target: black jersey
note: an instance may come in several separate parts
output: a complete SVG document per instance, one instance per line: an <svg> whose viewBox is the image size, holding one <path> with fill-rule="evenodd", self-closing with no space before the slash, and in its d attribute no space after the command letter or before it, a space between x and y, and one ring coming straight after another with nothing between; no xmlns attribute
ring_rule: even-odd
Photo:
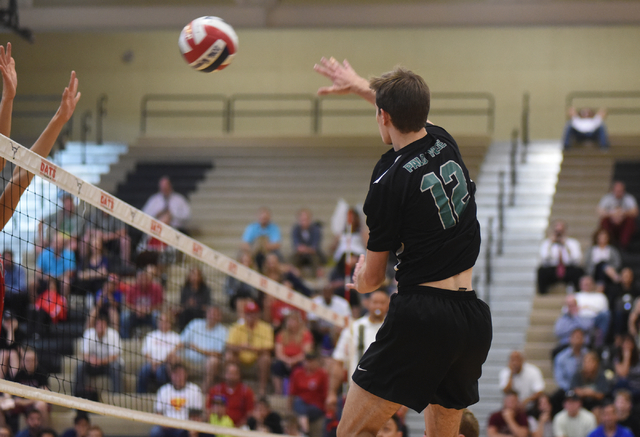
<svg viewBox="0 0 640 437"><path fill-rule="evenodd" d="M396 267L396 277L400 286L413 285L445 279L460 273L474 266L480 250L480 227L476 217L475 184L470 178L455 141L442 127L426 124L427 135L397 151L391 149L383 155L374 168L364 208L370 233L367 249L377 252L389 251L396 252L399 261Z"/></svg>

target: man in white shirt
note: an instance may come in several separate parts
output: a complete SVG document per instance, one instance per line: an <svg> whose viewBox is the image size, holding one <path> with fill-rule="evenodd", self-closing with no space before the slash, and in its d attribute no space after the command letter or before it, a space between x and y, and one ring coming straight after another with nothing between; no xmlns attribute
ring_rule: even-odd
<svg viewBox="0 0 640 437"><path fill-rule="evenodd" d="M203 410L203 395L199 387L192 383L187 381L187 371L184 365L180 363L177 363L172 366L171 373L171 382L162 386L157 392L156 399L155 412L166 417L183 420L189 420L189 410ZM150 430L150 437L187 437L188 434L186 430L165 427L157 425Z"/></svg>
<svg viewBox="0 0 640 437"><path fill-rule="evenodd" d="M600 220L600 227L607 230L612 237L612 244L618 244L622 249L626 248L636 231L636 219L639 213L637 201L633 195L626 192L626 187L623 181L613 181L611 192L605 195L600 201L598 207L598 213Z"/></svg>
<svg viewBox="0 0 640 437"><path fill-rule="evenodd" d="M104 314L100 314L96 320L95 327L86 330L83 337L82 348L82 361L78 361L76 369L75 379L76 383L75 396L86 397L89 391L95 393L95 388L87 388L86 383L86 377L107 374L111 381L113 393L120 393L122 384L121 375L124 363L120 356L121 348L120 337L117 331L108 327L108 316Z"/></svg>
<svg viewBox="0 0 640 437"><path fill-rule="evenodd" d="M147 201L143 208L143 212L157 218L161 213L168 211L171 215L171 220L170 225L179 230L184 231L187 223L191 216L191 211L190 206L186 198L182 195L174 191L170 180L168 176L163 176L159 181L159 192L151 196Z"/></svg>
<svg viewBox="0 0 640 437"><path fill-rule="evenodd" d="M546 294L550 286L561 281L571 286L574 290L578 289L580 276L584 275L584 270L580 267L582 260L582 253L580 243L574 238L567 237L567 226L564 221L558 220L552 224L550 237L544 240L540 248L540 265L537 272L538 280L538 292L541 294Z"/></svg>
<svg viewBox="0 0 640 437"><path fill-rule="evenodd" d="M510 354L508 366L502 369L499 374L499 386L503 393L516 392L518 396L522 400L521 405L525 410L529 403L536 400L543 392L545 388L545 382L541 370L535 365L525 362L525 357L520 351L514 351Z"/></svg>
<svg viewBox="0 0 640 437"><path fill-rule="evenodd" d="M319 318L314 313L309 313L308 317L316 343L320 345L322 355L327 356L331 354L335 346L339 334L341 330L334 325ZM340 296L334 294L334 288L328 283L323 289L321 294L314 297L312 301L319 306L326 307L340 315L346 317L351 317L351 308L348 302Z"/></svg>
<svg viewBox="0 0 640 437"><path fill-rule="evenodd" d="M595 429L597 425L595 415L582 407L582 403L579 397L572 389L565 394L564 408L553 418L553 429L554 437L587 437L591 431Z"/></svg>
<svg viewBox="0 0 640 437"><path fill-rule="evenodd" d="M576 301L578 308L578 316L593 321L594 329L594 346L598 347L602 346L608 332L611 314L610 313L608 300L603 291L603 287L596 287L593 278L587 275L580 278L580 291L575 294Z"/></svg>
<svg viewBox="0 0 640 437"><path fill-rule="evenodd" d="M153 381L160 386L166 384L169 380L169 364L167 359L180 342L180 335L171 330L171 318L169 312L164 312L159 315L157 322L158 329L149 333L145 338L141 351L145 358L145 362L142 366L138 375L137 388L137 393L149 393L149 383Z"/></svg>
<svg viewBox="0 0 640 437"><path fill-rule="evenodd" d="M604 124L604 119L606 116L606 110L601 107L597 112L590 108L582 108L578 111L572 107L568 109L569 120L565 128L564 137L564 149L566 150L570 148L573 142L589 140L593 140L597 141L601 149L609 149L609 142L606 128Z"/></svg>

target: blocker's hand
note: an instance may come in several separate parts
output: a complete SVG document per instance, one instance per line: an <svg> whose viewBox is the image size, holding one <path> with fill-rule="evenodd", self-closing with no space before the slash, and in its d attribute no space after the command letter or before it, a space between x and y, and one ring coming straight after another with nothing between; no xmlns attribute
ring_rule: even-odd
<svg viewBox="0 0 640 437"><path fill-rule="evenodd" d="M11 52L11 42L7 43L6 51L4 46L0 45L0 72L2 75L3 86L2 97L4 99L12 99L15 97L17 88L17 74L15 68L15 61L12 57Z"/></svg>
<svg viewBox="0 0 640 437"><path fill-rule="evenodd" d="M71 117L82 94L78 90L78 80L76 76L76 72L72 70L69 85L65 89L63 93L61 103L56 115L58 116L66 123Z"/></svg>

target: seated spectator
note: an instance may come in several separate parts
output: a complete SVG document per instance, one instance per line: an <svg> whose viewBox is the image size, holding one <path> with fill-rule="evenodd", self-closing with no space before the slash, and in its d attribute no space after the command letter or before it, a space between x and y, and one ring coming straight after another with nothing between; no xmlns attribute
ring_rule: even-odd
<svg viewBox="0 0 640 437"><path fill-rule="evenodd" d="M360 212L355 208L348 208L345 212L339 211L340 205L334 213L332 220L332 230L334 234L334 240L331 246L334 261L337 262L347 253L352 253L358 256L366 253L366 246L368 239L368 229L361 221Z"/></svg>
<svg viewBox="0 0 640 437"><path fill-rule="evenodd" d="M266 388L271 366L271 354L274 348L274 337L273 328L265 322L259 319L260 308L253 302L248 302L245 307L245 320L243 324L235 323L230 327L227 343L226 362L236 362L246 367L257 365L259 381L259 393L261 397L266 394Z"/></svg>
<svg viewBox="0 0 640 437"><path fill-rule="evenodd" d="M142 208L143 212L157 219L163 212L168 211L171 215L170 226L179 230L185 234L188 221L191 217L191 210L188 200L181 194L174 191L170 178L167 176L162 176L159 180L158 184L159 188L159 192L151 196Z"/></svg>
<svg viewBox="0 0 640 437"><path fill-rule="evenodd" d="M137 253L135 264L137 269L142 269L150 265L155 266L160 274L163 275L163 280L166 280L164 273L166 266L175 261L176 253L176 249L151 234L144 234L136 249ZM168 225L171 221L171 215L169 211L164 211L155 219L159 222Z"/></svg>
<svg viewBox="0 0 640 437"><path fill-rule="evenodd" d="M567 237L567 226L564 221L558 220L553 223L550 237L544 240L540 248L540 264L537 275L538 291L541 294L546 294L551 285L561 282L566 284L574 290L579 289L579 279L584 273L580 265L582 261L582 254L580 243L574 238Z"/></svg>
<svg viewBox="0 0 640 437"><path fill-rule="evenodd" d="M529 436L529 427L527 415L521 407L519 402L517 393L511 390L509 390L504 393L503 405L502 409L491 414L488 421L487 432L487 437L500 437L504 436L525 437Z"/></svg>
<svg viewBox="0 0 640 437"><path fill-rule="evenodd" d="M634 402L640 402L640 357L637 344L631 335L627 334L622 337L622 342L620 347L616 348L613 361L615 373L615 389L623 388L629 390L632 394Z"/></svg>
<svg viewBox="0 0 640 437"><path fill-rule="evenodd" d="M48 374L39 366L36 352L33 348L27 347L24 352L22 362L20 368L13 379L14 382L24 385L45 390L49 390L48 381ZM41 414L41 423L43 427L49 426L50 422L49 414L50 406L44 402L26 398L14 397L15 407L13 413L24 413L32 409L37 409Z"/></svg>
<svg viewBox="0 0 640 437"><path fill-rule="evenodd" d="M314 342L318 345L321 355L330 357L337 342L341 329L332 324L321 319L313 313L309 313L308 317L311 324L311 331L314 337ZM317 306L328 308L343 317L351 317L351 309L349 303L343 298L334 294L334 290L329 283L323 289L321 295L315 296L312 300Z"/></svg>
<svg viewBox="0 0 640 437"><path fill-rule="evenodd" d="M583 331L578 328L571 335L569 347L557 354L554 360L554 378L559 390L562 394L571 388L571 383L575 374L579 371L581 365L584 357L588 350L585 346L584 335Z"/></svg>
<svg viewBox="0 0 640 437"><path fill-rule="evenodd" d="M29 330L37 336L47 334L51 325L56 324L67 319L68 304L66 298L60 293L60 281L53 277L49 277L48 286L37 298L34 305L34 309L28 320Z"/></svg>
<svg viewBox="0 0 640 437"><path fill-rule="evenodd" d="M27 412L26 417L26 428L17 433L15 437L40 437L40 432L43 430L41 412L37 409L32 409Z"/></svg>
<svg viewBox="0 0 640 437"><path fill-rule="evenodd" d="M58 437L58 435L56 431L51 428L45 428L40 431L39 437Z"/></svg>
<svg viewBox="0 0 640 437"><path fill-rule="evenodd" d="M104 253L103 246L102 231L93 231L90 237L87 254L79 260L74 288L78 290L78 294L87 295L94 295L103 285L107 278L109 267L109 262L108 258Z"/></svg>
<svg viewBox="0 0 640 437"><path fill-rule="evenodd" d="M38 234L36 242L36 251L47 248L51 245L58 234L62 234L68 239L67 246L74 252L77 248L77 237L83 234L84 220L78 215L73 196L65 192L62 196L62 208L59 208L54 212L40 221L38 225Z"/></svg>
<svg viewBox="0 0 640 437"><path fill-rule="evenodd" d="M552 421L553 417L553 410L550 397L544 392L543 394L539 396L528 416L529 427L531 432L531 437L554 437Z"/></svg>
<svg viewBox="0 0 640 437"><path fill-rule="evenodd" d="M283 378L288 378L293 370L300 365L305 360L305 355L311 352L313 348L313 338L311 334L304 324L301 315L299 311L294 310L287 315L284 324L284 328L279 331L275 339L275 357L271 371L273 376L272 380L275 394L283 394Z"/></svg>
<svg viewBox="0 0 640 437"><path fill-rule="evenodd" d="M556 415L553 420L553 425L554 437L587 437L590 432L597 427L597 423L594 414L582 407L581 398L574 391L570 391L565 394L564 406L563 410Z"/></svg>
<svg viewBox="0 0 640 437"><path fill-rule="evenodd" d="M360 307L360 294L356 292L346 292L345 284L350 283L356 265L360 255L353 253L346 253L340 258L331 270L328 278L330 285L333 289L335 295L342 297L346 299L348 296L348 301L352 309L352 313L355 309ZM354 319L360 317L359 313L357 314L353 314ZM381 288L385 287L384 283Z"/></svg>
<svg viewBox="0 0 640 437"><path fill-rule="evenodd" d="M578 315L593 320L594 326L594 332L593 345L601 348L608 333L610 318L610 314L608 301L603 292L603 287L597 287L593 280L590 276L583 276L580 280L580 291L575 294L576 301L578 308Z"/></svg>
<svg viewBox="0 0 640 437"><path fill-rule="evenodd" d="M256 403L252 413L247 419L246 424L250 430L255 431L277 434L283 434L282 419L277 412L272 411L269 403L266 397L261 397Z"/></svg>
<svg viewBox="0 0 640 437"><path fill-rule="evenodd" d="M265 307L263 311L264 316L264 320L272 325L274 329L274 333L279 333L284 326L284 323L287 316L293 312L299 311L297 307L267 295L266 294L264 299ZM306 324L306 313L302 313L302 322Z"/></svg>
<svg viewBox="0 0 640 437"><path fill-rule="evenodd" d="M149 333L145 338L142 347L141 352L145 359L145 363L142 366L139 372L137 382L137 393L146 393L150 392L149 387L152 382L159 387L169 382L169 364L168 359L181 341L180 335L171 330L171 318L169 312L165 312L160 314L157 320L158 329Z"/></svg>
<svg viewBox="0 0 640 437"><path fill-rule="evenodd" d="M247 422L249 415L254 408L254 394L250 387L242 383L240 369L239 365L232 362L225 363L224 381L215 385L209 390L207 398L207 414L211 413L213 401L216 396L222 396L226 398L226 412L233 421L235 427L243 427Z"/></svg>
<svg viewBox="0 0 640 437"><path fill-rule="evenodd" d="M626 187L623 181L614 181L612 187L611 192L605 195L600 201L598 207L598 213L600 220L600 227L609 231L613 244L618 244L621 249L625 250L636 230L635 220L638 215L638 207L637 202L634 196L626 192Z"/></svg>
<svg viewBox="0 0 640 437"><path fill-rule="evenodd" d="M291 232L292 252L292 262L295 267L299 269L307 267L311 269L314 276L318 277L322 276L322 271L321 267L325 264L326 259L322 251L322 229L320 223L312 221L312 212L308 209L301 209L298 213L297 218L297 222L293 227Z"/></svg>
<svg viewBox="0 0 640 437"><path fill-rule="evenodd" d="M400 419L394 414L381 428L376 435L376 437L403 437L403 432L402 432Z"/></svg>
<svg viewBox="0 0 640 437"><path fill-rule="evenodd" d="M328 373L322 368L318 355L314 353L306 355L303 366L295 369L291 374L289 390L291 406L298 418L300 430L304 435L309 435L310 423L324 417L324 410L325 402L328 392Z"/></svg>
<svg viewBox="0 0 640 437"><path fill-rule="evenodd" d="M518 351L514 351L510 354L508 366L502 369L499 374L499 388L505 393L515 392L518 398L522 399L521 403L524 411L530 402L534 401L543 393L545 386L544 379L542 373L538 367L525 361L524 355Z"/></svg>
<svg viewBox="0 0 640 437"><path fill-rule="evenodd" d="M615 406L611 403L608 403L603 406L601 419L602 421L601 425L591 432L588 437L634 437L633 433L629 429L618 424L616 410Z"/></svg>
<svg viewBox="0 0 640 437"><path fill-rule="evenodd" d="M640 295L640 289L636 283L633 270L628 267L624 267L620 273L620 283L609 286L605 289L612 313L612 325L613 335L624 334L628 332L629 317L633 308L633 303Z"/></svg>
<svg viewBox="0 0 640 437"><path fill-rule="evenodd" d="M51 246L42 251L36 262L37 269L40 274L44 276L45 282L48 277L53 277L61 281L62 291L65 297L69 295L71 281L75 277L76 263L76 258L74 252L68 246L68 242L63 234L58 233L53 239Z"/></svg>
<svg viewBox="0 0 640 437"><path fill-rule="evenodd" d="M109 327L108 317L101 315L96 318L95 327L87 329L83 335L81 360L78 360L75 375L75 388L74 395L80 397L97 398L93 387L87 387L87 376L108 375L111 381L112 392L120 393L122 385L122 369L124 364L120 354L122 349L119 334L113 329Z"/></svg>
<svg viewBox="0 0 640 437"><path fill-rule="evenodd" d="M102 430L99 426L95 425L89 427L87 437L104 437L104 434Z"/></svg>
<svg viewBox="0 0 640 437"><path fill-rule="evenodd" d="M591 140L597 141L601 149L609 149L609 141L604 120L606 116L606 110L601 108L597 112L590 108L582 108L578 110L571 106L568 111L569 120L566 125L563 138L564 150L571 149L572 143L580 141Z"/></svg>
<svg viewBox="0 0 640 437"><path fill-rule="evenodd" d="M122 268L130 264L131 252L131 240L126 231L125 223L114 216L96 207L91 207L85 217L85 230L83 238L83 243L90 241L92 233L98 230L101 231L103 246L108 257L112 264Z"/></svg>
<svg viewBox="0 0 640 437"><path fill-rule="evenodd" d="M19 322L13 315L11 311L5 311L0 330L0 377L3 379L12 379L15 375L20 367L20 350L24 342L22 331L18 329Z"/></svg>
<svg viewBox="0 0 640 437"><path fill-rule="evenodd" d="M189 421L194 422L205 422L204 413L201 409L189 409ZM188 437L217 437L213 434L203 433L195 430L188 430Z"/></svg>
<svg viewBox="0 0 640 437"><path fill-rule="evenodd" d="M138 271L135 284L129 291L126 301L127 305L121 312L121 331L122 337L126 339L130 338L133 330L141 326L155 326L155 319L159 313L163 303L163 290L161 285L153 280L156 271L153 266L148 266L144 269Z"/></svg>
<svg viewBox="0 0 640 437"><path fill-rule="evenodd" d="M187 380L188 375L186 367L180 363L176 363L172 366L170 376L171 382L164 385L158 390L156 397L155 412L166 417L183 420L188 420L190 409L202 409L203 403L203 396L200 388ZM188 431L156 425L151 428L150 437L187 437Z"/></svg>
<svg viewBox="0 0 640 437"><path fill-rule="evenodd" d="M571 334L577 329L582 330L585 335L585 344L590 344L590 335L594 326L594 319L579 315L579 308L576 300L575 295L568 295L566 299L566 304L561 315L557 320L555 324L554 331L555 335L558 340L558 346L554 351L554 355L569 346Z"/></svg>
<svg viewBox="0 0 640 437"><path fill-rule="evenodd" d="M27 315L27 311L29 304L29 296L27 286L27 280L26 271L21 265L13 263L13 252L6 249L2 255L2 262L4 269L5 293L5 309L11 310L18 319L25 320Z"/></svg>
<svg viewBox="0 0 640 437"><path fill-rule="evenodd" d="M61 437L87 437L89 429L91 425L89 416L86 412L78 411L74 419L74 426L66 430L62 433Z"/></svg>
<svg viewBox="0 0 640 437"><path fill-rule="evenodd" d="M619 271L622 263L621 256L618 250L610 244L610 233L605 229L599 229L595 234L593 240L593 245L588 250L585 257L585 266L586 274L592 277L596 283L609 285L620 281Z"/></svg>
<svg viewBox="0 0 640 437"><path fill-rule="evenodd" d="M257 221L250 224L246 227L242 237L242 241L241 250L251 253L258 270L262 271L265 258L269 253L275 253L281 258L280 252L281 246L281 235L279 227L271 221L271 211L266 207L260 207L258 211L258 216Z"/></svg>
<svg viewBox="0 0 640 437"><path fill-rule="evenodd" d="M634 436L640 436L640 416L637 411L634 412L631 392L624 389L620 389L615 392L614 403L616 410L618 424L627 428L630 429Z"/></svg>
<svg viewBox="0 0 640 437"><path fill-rule="evenodd" d="M474 414L470 410L465 408L462 412L462 418L461 418L459 431L460 437L479 437L480 433L479 424L477 419Z"/></svg>
<svg viewBox="0 0 640 437"><path fill-rule="evenodd" d="M227 415L226 410L226 405L227 401L225 397L221 395L215 395L211 401L211 412L209 416L209 423L218 426L228 428L234 428L234 423L232 419ZM216 434L217 437L232 437L227 435L222 434Z"/></svg>
<svg viewBox="0 0 640 437"><path fill-rule="evenodd" d="M256 302L260 307L263 297L263 293L250 285L231 276L227 276L225 280L225 292L229 299L230 308L236 312L237 316L237 320L244 320L244 307L247 302L251 301ZM240 251L238 257L239 263L253 270L254 267L253 260L250 252L244 251Z"/></svg>
<svg viewBox="0 0 640 437"><path fill-rule="evenodd" d="M306 286L293 266L281 263L277 255L273 253L266 255L262 271L263 274L273 280L301 293L307 297L311 295L311 290Z"/></svg>
<svg viewBox="0 0 640 437"><path fill-rule="evenodd" d="M209 305L205 310L206 319L195 319L191 321L180 335L180 340L175 353L191 370L191 374L204 371L203 387L206 391L214 382L215 378L219 373L222 362L225 345L229 336L227 328L221 323L222 315L220 308L214 305Z"/></svg>
<svg viewBox="0 0 640 437"><path fill-rule="evenodd" d="M600 366L600 357L596 352L590 351L584 355L580 369L574 376L571 382L571 389L581 400L585 408L591 411L593 408L601 405L604 398L610 391L610 386Z"/></svg>
<svg viewBox="0 0 640 437"><path fill-rule="evenodd" d="M90 314L88 321L88 327L93 327L97 315L102 314L108 316L112 328L119 332L120 318L121 311L125 298L119 276L114 273L110 273L107 278L107 281L103 284L102 288L97 291L95 298L95 305L91 307Z"/></svg>
<svg viewBox="0 0 640 437"><path fill-rule="evenodd" d="M194 319L205 319L205 307L209 305L211 301L211 291L204 279L200 267L192 267L189 272L187 279L181 290L179 310L177 316L178 329L181 331Z"/></svg>

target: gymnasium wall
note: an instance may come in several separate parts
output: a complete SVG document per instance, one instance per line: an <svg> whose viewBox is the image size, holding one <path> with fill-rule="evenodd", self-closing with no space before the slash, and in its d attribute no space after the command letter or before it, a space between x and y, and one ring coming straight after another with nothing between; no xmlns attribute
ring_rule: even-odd
<svg viewBox="0 0 640 437"><path fill-rule="evenodd" d="M105 92L109 97L105 134L107 140L133 142L139 134L141 97L146 93L241 93L284 92L311 93L328 82L313 72L312 67L323 55L333 55L339 59L347 58L360 74L371 75L388 70L399 63L423 75L433 91L485 91L493 93L496 99L495 139L508 139L511 130L519 125L523 92L531 94L531 137L535 139L560 138L564 122L564 98L572 90L640 90L640 26L616 27L574 27L386 29L268 30L238 30L240 41L239 55L227 70L212 75L191 71L181 58L177 48L178 30L138 33L102 33L36 34L36 44L31 45L5 33L1 40L12 40L19 73L19 93L61 93L71 69L77 70L83 95L78 114L87 109L95 110L97 96ZM237 125L237 135L284 135L310 132L307 120L247 120ZM213 136L222 134L220 121L183 121L150 124L150 135L184 135ZM355 120L335 120L327 129L333 134L376 133L375 119L363 117ZM609 119L610 131L618 133L639 133L640 116ZM434 118L454 132L472 131L482 134L484 122ZM132 55L130 62L123 61L123 54L130 51ZM74 138L78 137L79 128L76 122Z"/></svg>

